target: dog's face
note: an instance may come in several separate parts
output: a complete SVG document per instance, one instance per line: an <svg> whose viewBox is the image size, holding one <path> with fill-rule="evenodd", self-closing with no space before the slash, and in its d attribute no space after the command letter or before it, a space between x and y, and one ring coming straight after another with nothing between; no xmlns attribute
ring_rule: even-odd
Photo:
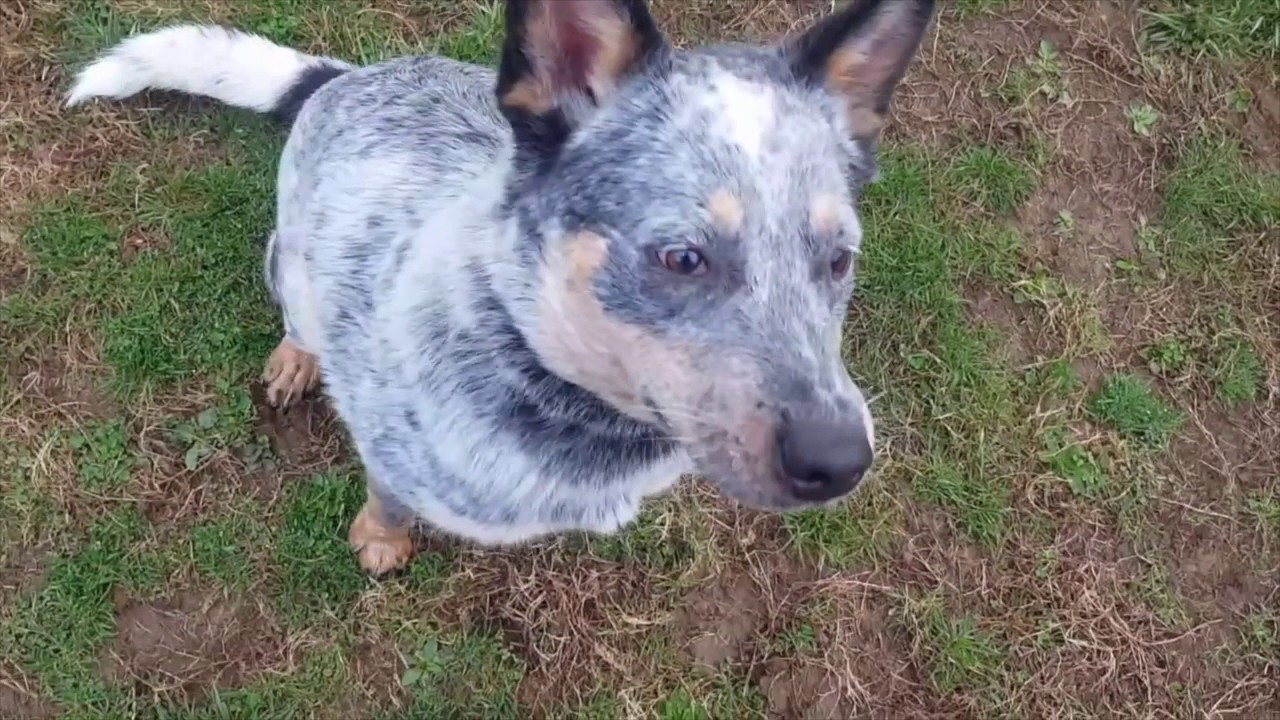
<svg viewBox="0 0 1280 720"><path fill-rule="evenodd" d="M775 47L722 47L676 52L667 45L641 0L536 0L508 4L508 36L499 75L498 98L514 132L517 156L511 191L526 245L536 320L529 332L531 345L550 369L637 418L660 425L682 442L702 473L733 498L759 509L786 509L826 502L853 491L873 463L873 425L864 396L848 375L841 356L842 324L850 301L863 233L852 201L875 172L874 142L893 93L930 20L932 0L863 0Z"/></svg>

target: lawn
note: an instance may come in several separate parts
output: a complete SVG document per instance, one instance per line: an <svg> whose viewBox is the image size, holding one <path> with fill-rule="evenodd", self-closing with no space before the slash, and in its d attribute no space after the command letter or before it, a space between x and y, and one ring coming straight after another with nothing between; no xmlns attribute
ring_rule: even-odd
<svg viewBox="0 0 1280 720"><path fill-rule="evenodd" d="M423 50L489 64L500 40L501 14L484 0L6 0L0 12L0 718L577 720L901 717L1251 718L1280 712L1280 19L1274 0L956 0L946 5L901 91L883 146L882 178L861 199L867 238L846 335L848 365L873 393L884 460L872 485L837 509L778 517L744 511L697 483L651 505L628 533L608 538L563 537L514 551L485 551L429 536L406 574L379 583L362 575L345 544L345 528L363 500L359 465L322 398L281 416L266 406L256 376L279 331L260 279L260 257L273 214L274 166L284 137L269 121L202 102L158 96L67 111L58 106L71 71L130 32L180 20L223 21L304 49L363 62ZM661 23L679 43L774 38L832 7L830 0L658 0Z"/></svg>

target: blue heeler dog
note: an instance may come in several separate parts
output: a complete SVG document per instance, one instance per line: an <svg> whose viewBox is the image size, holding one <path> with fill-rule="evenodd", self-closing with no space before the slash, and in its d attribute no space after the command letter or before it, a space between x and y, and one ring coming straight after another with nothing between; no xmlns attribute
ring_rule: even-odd
<svg viewBox="0 0 1280 720"><path fill-rule="evenodd" d="M183 25L129 38L82 71L68 97L72 105L97 97L124 98L149 88L176 90L283 117L293 128L279 165L277 226L268 243L265 276L283 316L284 338L267 363L268 397L282 407L323 381L367 470L368 500L348 532L363 568L376 575L401 567L410 558L415 519L481 544L513 543L560 531L615 532L635 517L643 498L668 490L683 473L698 472L746 507L782 511L828 503L853 491L873 465L874 433L867 403L841 361L842 332L862 236L853 200L876 173L876 139L897 87L931 20L934 0L859 0L776 45L674 49L662 35L643 0L510 0L501 62L496 71L437 57L408 57L362 67L297 52L235 30Z"/></svg>

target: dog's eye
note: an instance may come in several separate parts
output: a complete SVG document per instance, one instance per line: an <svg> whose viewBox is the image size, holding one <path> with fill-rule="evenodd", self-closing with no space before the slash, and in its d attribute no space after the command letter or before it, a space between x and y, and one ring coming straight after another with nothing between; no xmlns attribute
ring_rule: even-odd
<svg viewBox="0 0 1280 720"><path fill-rule="evenodd" d="M659 259L664 267L669 271L677 274L691 276L700 275L706 272L707 266L706 260L699 251L683 246L672 246L662 249L659 253Z"/></svg>
<svg viewBox="0 0 1280 720"><path fill-rule="evenodd" d="M831 269L833 276L837 279L843 278L850 270L852 266L853 256L852 250L848 248L842 248L837 250L831 261Z"/></svg>

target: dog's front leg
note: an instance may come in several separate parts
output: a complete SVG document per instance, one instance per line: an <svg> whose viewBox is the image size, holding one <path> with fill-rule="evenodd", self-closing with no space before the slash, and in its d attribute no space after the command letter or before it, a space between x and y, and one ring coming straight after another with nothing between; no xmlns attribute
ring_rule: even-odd
<svg viewBox="0 0 1280 720"><path fill-rule="evenodd" d="M367 482L368 494L366 502L349 528L349 542L356 553L361 568L372 575L379 576L403 568L412 556L414 549L411 534L413 523L413 515L406 507L383 492L374 479L370 477Z"/></svg>

